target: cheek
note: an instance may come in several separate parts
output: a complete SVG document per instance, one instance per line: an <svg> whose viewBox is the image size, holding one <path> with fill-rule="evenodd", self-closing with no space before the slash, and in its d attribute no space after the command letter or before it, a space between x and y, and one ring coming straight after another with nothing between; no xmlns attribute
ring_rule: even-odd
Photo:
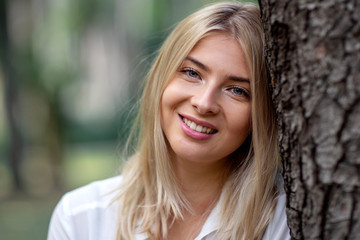
<svg viewBox="0 0 360 240"><path fill-rule="evenodd" d="M252 123L251 118L252 120L251 115L251 109L249 106L249 108L244 115L244 120L246 124L248 130L251 131L251 127Z"/></svg>
<svg viewBox="0 0 360 240"><path fill-rule="evenodd" d="M247 106L236 112L236 114L234 114L230 115L229 120L230 124L230 131L236 132L238 134L242 136L246 136L250 133L251 129L251 110L250 106Z"/></svg>
<svg viewBox="0 0 360 240"><path fill-rule="evenodd" d="M160 118L161 126L164 132L166 126L166 122L170 121L169 120L169 108L168 103L166 96L166 94L165 91L161 99L160 106Z"/></svg>
<svg viewBox="0 0 360 240"><path fill-rule="evenodd" d="M164 121L167 116L173 100L172 101L170 90L168 87L164 90L161 100L160 108L161 116L162 121Z"/></svg>
<svg viewBox="0 0 360 240"><path fill-rule="evenodd" d="M170 83L165 89L162 96L160 104L161 123L163 130L171 121L172 114L175 110L177 105L179 95L173 85L175 85Z"/></svg>
<svg viewBox="0 0 360 240"><path fill-rule="evenodd" d="M181 103L187 98L186 95L186 89L185 89L180 85L182 84L176 83L179 81L174 80L169 83L169 84L164 90L161 102L161 106L163 109L163 111L167 111L167 110L176 108Z"/></svg>

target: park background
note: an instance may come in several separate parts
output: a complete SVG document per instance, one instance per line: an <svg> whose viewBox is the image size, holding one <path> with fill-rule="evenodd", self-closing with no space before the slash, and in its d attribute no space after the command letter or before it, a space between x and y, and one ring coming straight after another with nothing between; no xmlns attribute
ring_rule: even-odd
<svg viewBox="0 0 360 240"><path fill-rule="evenodd" d="M46 239L48 225L53 209L60 198L65 192L91 182L118 174L121 167L121 153L136 110L142 82L157 50L166 36L176 23L202 6L217 1L201 0L18 0L3 0L0 4L0 25L1 29L0 42L0 233L0 239Z"/></svg>

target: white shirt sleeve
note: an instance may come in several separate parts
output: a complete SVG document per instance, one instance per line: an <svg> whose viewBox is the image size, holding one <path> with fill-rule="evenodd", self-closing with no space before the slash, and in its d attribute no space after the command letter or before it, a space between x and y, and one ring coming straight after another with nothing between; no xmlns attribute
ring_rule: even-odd
<svg viewBox="0 0 360 240"><path fill-rule="evenodd" d="M65 194L59 202L56 207L51 218L48 234L48 240L74 240L78 239L85 240L110 239L114 239L116 234L117 210L117 204L112 204L112 201L117 194L116 190L121 180L121 176L98 181L77 189Z"/></svg>
<svg viewBox="0 0 360 240"><path fill-rule="evenodd" d="M57 205L52 215L49 227L48 236L47 240L68 240L73 239L72 235L73 235L70 222L71 221L70 216L65 213L67 212L65 209L66 203L66 194L60 201Z"/></svg>

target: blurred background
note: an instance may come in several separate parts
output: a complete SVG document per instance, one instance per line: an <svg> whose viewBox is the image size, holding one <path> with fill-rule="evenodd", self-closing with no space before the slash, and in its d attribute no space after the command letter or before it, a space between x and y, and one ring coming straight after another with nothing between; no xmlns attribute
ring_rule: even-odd
<svg viewBox="0 0 360 240"><path fill-rule="evenodd" d="M0 176L0 239L46 239L47 229L52 210L63 193L93 181L117 175L121 166L121 148L124 144L133 118L136 113L136 105L141 89L142 82L156 51L173 26L179 21L202 6L216 1L194 0L4 0L0 0Z"/></svg>

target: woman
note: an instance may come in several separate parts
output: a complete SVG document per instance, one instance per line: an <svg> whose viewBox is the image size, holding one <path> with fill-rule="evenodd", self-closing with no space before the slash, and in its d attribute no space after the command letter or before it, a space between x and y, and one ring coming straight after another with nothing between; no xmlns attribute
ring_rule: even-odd
<svg viewBox="0 0 360 240"><path fill-rule="evenodd" d="M264 39L258 9L255 5L232 2L211 5L193 14L181 22L173 31L164 43L149 73L141 102L136 128L138 143L136 152L125 165L122 176L94 183L69 193L62 198L52 217L48 238L53 239L234 239L289 239L289 231L286 224L285 199L279 179L279 165L276 135L276 125L267 82L263 46Z"/></svg>

